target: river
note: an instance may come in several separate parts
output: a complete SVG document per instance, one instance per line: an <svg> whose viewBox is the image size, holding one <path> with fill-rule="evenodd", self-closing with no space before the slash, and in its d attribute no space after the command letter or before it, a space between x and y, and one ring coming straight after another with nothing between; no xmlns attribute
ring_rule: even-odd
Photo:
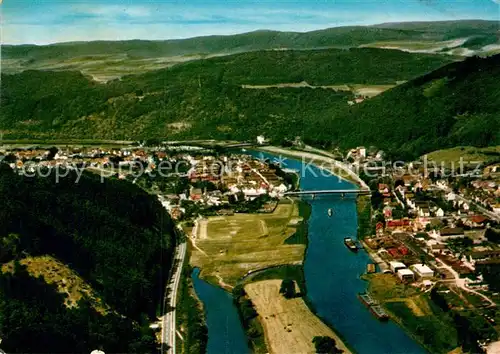
<svg viewBox="0 0 500 354"><path fill-rule="evenodd" d="M356 200L352 197L323 196L309 201L312 207L312 211L308 225L308 246L304 266L304 270L308 297L320 317L334 328L357 353L365 354L416 354L425 353L424 349L408 336L402 329L392 322L379 322L357 298L357 293L366 290L367 283L358 277L365 272L367 264L371 262L369 256L364 252L352 253L343 244L343 237L355 237L357 232L357 221ZM246 339L241 339L241 325L237 326L230 319L224 330L224 318L234 318L234 314L217 312L225 310L237 313L236 308L227 306L217 309L229 295L222 290L205 283L201 287L196 275L195 280L195 288L205 307L209 333L208 354L228 353L243 354L249 350L231 351L223 349L228 337L237 342L243 341L246 346ZM357 188L352 183L342 180L314 166L304 166L299 160L279 158L286 168L294 169L301 172L300 187L305 190L352 189ZM211 288L210 292L219 291L220 300L207 302L203 293L207 292L207 286ZM275 156L266 153L252 152L255 157L275 160ZM230 340L230 345L236 350L240 350L242 342L237 345ZM328 208L333 209L333 215L328 217Z"/></svg>

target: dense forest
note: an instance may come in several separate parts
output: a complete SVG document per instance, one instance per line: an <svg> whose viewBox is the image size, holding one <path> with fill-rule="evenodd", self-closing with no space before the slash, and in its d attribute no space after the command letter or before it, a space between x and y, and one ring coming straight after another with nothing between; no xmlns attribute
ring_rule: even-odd
<svg viewBox="0 0 500 354"><path fill-rule="evenodd" d="M469 145L481 147L492 145L500 145L500 117L498 113L500 109L500 54L484 59L473 57L461 62L448 65L429 74L397 87L340 114L333 121L325 120L321 124L329 126L329 130L323 130L323 134L319 135L321 140L333 140L344 146L367 144L378 146L400 157L412 158L433 150L460 145ZM313 130L310 134L320 132Z"/></svg>
<svg viewBox="0 0 500 354"><path fill-rule="evenodd" d="M500 143L498 111L500 107L500 55L484 59L474 58L446 65L450 60L438 55L411 54L399 51L363 48L346 50L334 49L307 51L276 51L254 52L190 62L167 69L129 76L103 84L90 81L80 73L28 71L14 75L2 75L0 126L5 138L72 138L136 140L142 138L205 138L249 140L262 133L277 143L299 136L312 145L324 146L333 145L347 148L359 145L373 145L388 151L399 157L412 158L433 150L458 145L488 146ZM242 88L243 84L275 84L305 81L314 85L369 84L393 84L401 79L409 81L352 107L346 103L354 98L353 92L319 88L278 88L254 89Z"/></svg>
<svg viewBox="0 0 500 354"><path fill-rule="evenodd" d="M100 346L107 352L134 352L151 353L155 348L153 332L148 328L150 322L155 319L161 306L165 281L171 262L175 243L172 221L157 200L130 183L115 179L100 181L99 176L85 172L79 180L74 172L56 182L52 173L48 178L19 176L6 165L0 165L0 191L2 198L0 209L0 240L2 244L0 263L16 262L15 272L1 274L0 281L0 333L3 349L9 352L88 352ZM25 258L47 254L61 261L89 283L100 299L111 308L104 314L93 309L91 299L83 298L76 308L67 309L63 304L65 295L58 293L54 287L34 278L17 262Z"/></svg>

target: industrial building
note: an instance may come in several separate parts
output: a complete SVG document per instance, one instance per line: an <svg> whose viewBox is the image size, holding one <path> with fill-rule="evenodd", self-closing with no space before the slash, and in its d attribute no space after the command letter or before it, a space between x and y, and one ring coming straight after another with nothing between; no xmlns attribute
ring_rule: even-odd
<svg viewBox="0 0 500 354"><path fill-rule="evenodd" d="M434 271L426 265L424 264L416 264L412 266L412 268L417 276L420 278L432 278L434 275Z"/></svg>

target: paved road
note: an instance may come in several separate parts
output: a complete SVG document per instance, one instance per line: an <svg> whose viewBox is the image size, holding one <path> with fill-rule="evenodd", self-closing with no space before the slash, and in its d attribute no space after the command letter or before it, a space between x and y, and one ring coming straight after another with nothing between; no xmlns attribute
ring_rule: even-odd
<svg viewBox="0 0 500 354"><path fill-rule="evenodd" d="M465 282L465 278L461 278L459 274L450 266L444 263L441 259L437 258L436 259L440 265L438 268L443 268L447 269L450 273L452 273L455 279L455 284L460 288L467 292L472 293L479 296L485 300L486 301L490 303L490 306L495 307L496 303L488 297L485 295L479 292L474 290L467 287Z"/></svg>
<svg viewBox="0 0 500 354"><path fill-rule="evenodd" d="M480 205L473 201L459 194L455 193L454 194L457 199L458 199L469 204L470 205L474 205L477 209L479 211L490 218L490 219L495 220L500 222L500 215L486 209ZM437 185L434 185L434 186L447 192L451 192L453 191L449 188L445 188Z"/></svg>
<svg viewBox="0 0 500 354"><path fill-rule="evenodd" d="M500 221L500 215L499 215L488 210L471 200L468 199L458 194L456 194L457 198L469 204L470 205L474 205L479 211L493 220Z"/></svg>
<svg viewBox="0 0 500 354"><path fill-rule="evenodd" d="M162 324L162 333L161 337L162 353L175 354L176 352L176 310L175 308L177 300L177 294L182 272L184 260L185 260L187 246L185 242L183 242L176 247L175 258L173 258L177 261L171 277L166 287L166 294L164 304L164 311L167 304L171 310L165 314ZM165 345L169 346L167 350L163 349Z"/></svg>

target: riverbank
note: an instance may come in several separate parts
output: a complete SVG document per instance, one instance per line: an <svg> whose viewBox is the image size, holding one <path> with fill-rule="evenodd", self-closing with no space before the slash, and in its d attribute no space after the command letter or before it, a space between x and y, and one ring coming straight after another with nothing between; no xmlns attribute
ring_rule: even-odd
<svg viewBox="0 0 500 354"><path fill-rule="evenodd" d="M176 354L197 354L206 352L208 337L208 330L204 313L203 304L196 294L191 276L193 270L191 266L186 262L183 269L180 283L178 300L176 308L177 312L176 321L176 326L182 339L176 347ZM189 260L190 250L189 246L186 255Z"/></svg>
<svg viewBox="0 0 500 354"><path fill-rule="evenodd" d="M289 157L294 159L298 159L305 165L313 164L317 168L326 170L333 174L337 178L354 183L355 184L365 190L369 190L369 188L363 180L345 164L339 161L325 155L321 155L317 153L298 150L294 150L271 146L267 146L265 147L259 147L258 150L274 154L278 154L281 156Z"/></svg>
<svg viewBox="0 0 500 354"><path fill-rule="evenodd" d="M362 276L368 283L368 290L373 298L383 306L385 310L389 313L391 320L395 322L430 353L446 353L455 350L459 345L457 332L452 318L435 304L430 297L429 292L425 292L409 284L402 283L392 274L379 274L381 273Z"/></svg>

